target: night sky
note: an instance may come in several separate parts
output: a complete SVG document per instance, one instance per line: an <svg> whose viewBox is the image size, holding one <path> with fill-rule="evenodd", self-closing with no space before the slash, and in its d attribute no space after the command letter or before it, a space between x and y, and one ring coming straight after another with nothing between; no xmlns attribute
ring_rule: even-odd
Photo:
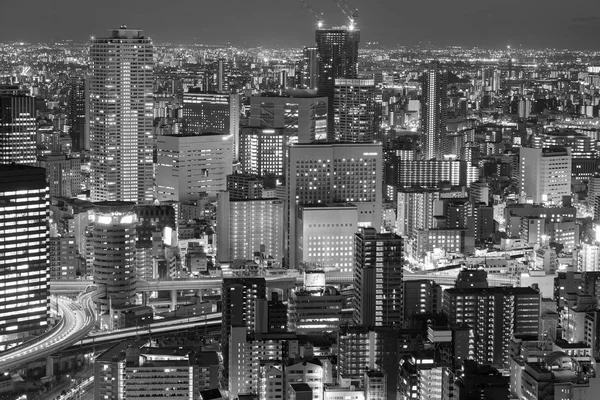
<svg viewBox="0 0 600 400"><path fill-rule="evenodd" d="M251 46L298 46L314 44L314 21L312 16L299 0L30 0L3 0L0 9L0 42L17 41L39 42L69 39L82 43L92 35L104 35L107 29L126 24L131 28L143 29L155 42L222 44L229 42L234 45ZM427 44L431 42L432 46L457 45L490 47L521 46L525 48L543 47L600 49L600 0L347 0L350 5L359 9L361 16L359 24L362 31L362 42L377 41L386 46ZM340 25L346 20L332 0L306 0L316 9L325 13L325 23Z"/></svg>

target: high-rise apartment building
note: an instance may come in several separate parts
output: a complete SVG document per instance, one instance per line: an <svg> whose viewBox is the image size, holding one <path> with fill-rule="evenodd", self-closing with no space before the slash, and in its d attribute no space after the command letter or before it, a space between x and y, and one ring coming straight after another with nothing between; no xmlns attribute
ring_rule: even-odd
<svg viewBox="0 0 600 400"><path fill-rule="evenodd" d="M540 311L540 292L530 287L492 287L488 288L455 288L445 290L443 296L443 309L448 318L449 324L467 324L473 329L475 340L475 360L481 364L490 364L500 368L507 368L509 364L509 345L514 335L527 335L537 337L539 333Z"/></svg>
<svg viewBox="0 0 600 400"><path fill-rule="evenodd" d="M374 228L361 228L355 236L355 248L354 285L355 290L354 303L354 321L357 325L366 326L388 326L403 327L403 241L401 237L390 233L377 233Z"/></svg>
<svg viewBox="0 0 600 400"><path fill-rule="evenodd" d="M442 286L431 280L408 280L403 282L403 301L405 326L413 326L412 318L425 314L436 314L441 312L442 308Z"/></svg>
<svg viewBox="0 0 600 400"><path fill-rule="evenodd" d="M318 62L318 78L317 87L319 96L328 97L328 109L327 124L328 140L333 141L334 137L334 93L335 79L342 78L356 78L358 74L358 50L360 38L360 31L354 27L347 27L343 26L316 30L317 64Z"/></svg>
<svg viewBox="0 0 600 400"><path fill-rule="evenodd" d="M94 215L92 234L93 252L93 269L94 283L105 289L105 296L98 299L102 312L108 312L112 306L134 305L137 280L136 267L136 235L137 217L134 211L134 202L100 202L95 204L96 208Z"/></svg>
<svg viewBox="0 0 600 400"><path fill-rule="evenodd" d="M9 164L14 163L26 165L35 166L37 159L37 145L36 130L37 128L35 98L24 94L15 89L14 91L7 91L0 94L0 164Z"/></svg>
<svg viewBox="0 0 600 400"><path fill-rule="evenodd" d="M249 126L267 129L274 129L283 128L291 143L310 143L316 140L323 140L327 137L328 109L329 99L323 96L318 97L298 94L293 96L254 96L250 98L250 117Z"/></svg>
<svg viewBox="0 0 600 400"><path fill-rule="evenodd" d="M229 362L228 367L229 375L228 379L230 396L235 397L242 394L261 393L260 399L284 400L284 382L281 361L288 356L289 342L298 340L294 333L279 333L275 334L263 333L248 333L244 327L234 326L231 330L231 336L228 356Z"/></svg>
<svg viewBox="0 0 600 400"><path fill-rule="evenodd" d="M379 229L381 225L382 199L381 181L382 165L382 148L380 144L356 143L358 144L326 144L296 145L290 147L286 182L287 186L288 212L286 213L289 251L288 258L290 268L295 268L297 263L295 251L297 244L296 232L297 214L297 205L309 204L352 203L358 207L358 226L371 226Z"/></svg>
<svg viewBox="0 0 600 400"><path fill-rule="evenodd" d="M373 142L376 133L378 129L379 120L378 109L375 99L376 97L376 88L374 79L359 79L335 78L334 95L334 124L335 140L343 142Z"/></svg>
<svg viewBox="0 0 600 400"><path fill-rule="evenodd" d="M538 149L521 147L519 151L520 172L519 187L519 194L523 203L544 204L548 204L557 205L562 203L564 196L571 197L571 173L572 167L571 152L570 148L561 148L557 147L548 149Z"/></svg>
<svg viewBox="0 0 600 400"><path fill-rule="evenodd" d="M44 169L20 165L0 165L0 241L0 282L2 289L0 296L0 350L5 350L7 346L21 342L28 337L39 334L46 329L49 315L49 301L47 277L49 273L48 254L49 231L48 224L49 202L49 193Z"/></svg>
<svg viewBox="0 0 600 400"><path fill-rule="evenodd" d="M432 63L425 72L422 95L421 108L421 122L424 139L425 160L435 159L441 160L442 156L441 143L442 136L446 133L447 115L447 72L442 69L438 63Z"/></svg>
<svg viewBox="0 0 600 400"><path fill-rule="evenodd" d="M230 346L241 342L241 336L245 337L246 333L254 332L255 323L257 322L257 315L256 308L257 300L266 299L266 282L264 277L234 277L232 278L223 278L222 291L222 321L223 325L221 338L223 359L223 365L227 366L228 375L236 372L231 370L230 357ZM232 352L237 353L244 350L240 347L235 348L231 347Z"/></svg>
<svg viewBox="0 0 600 400"><path fill-rule="evenodd" d="M216 198L217 193L226 189L228 175L232 174L233 154L233 143L231 135L220 133L204 133L206 134L180 136L172 135L158 136L157 141L157 164L156 175L157 197L159 201L172 201L185 202L198 200L201 193L207 193L209 197Z"/></svg>
<svg viewBox="0 0 600 400"><path fill-rule="evenodd" d="M152 201L153 197L153 67L153 46L151 40L143 35L143 31L123 27L110 31L110 37L92 39L90 50L90 148L91 173L90 194L92 201L132 201L137 202Z"/></svg>
<svg viewBox="0 0 600 400"><path fill-rule="evenodd" d="M184 133L192 135L200 133L218 133L232 136L233 146L234 160L238 159L239 152L240 114L241 100L239 94L215 93L206 93L192 88L190 91L183 94L183 105L182 112Z"/></svg>

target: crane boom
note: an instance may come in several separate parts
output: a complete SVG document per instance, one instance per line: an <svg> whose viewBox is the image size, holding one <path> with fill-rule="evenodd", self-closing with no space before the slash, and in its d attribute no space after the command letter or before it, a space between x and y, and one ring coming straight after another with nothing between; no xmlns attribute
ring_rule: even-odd
<svg viewBox="0 0 600 400"><path fill-rule="evenodd" d="M351 27L353 27L356 23L359 15L358 13L358 9L352 9L350 8L345 0L333 0L334 2L342 12L348 19Z"/></svg>
<svg viewBox="0 0 600 400"><path fill-rule="evenodd" d="M319 28L321 28L323 24L323 14L322 12L320 13L313 9L306 1L307 0L300 0L300 1L309 11L314 16L316 21Z"/></svg>

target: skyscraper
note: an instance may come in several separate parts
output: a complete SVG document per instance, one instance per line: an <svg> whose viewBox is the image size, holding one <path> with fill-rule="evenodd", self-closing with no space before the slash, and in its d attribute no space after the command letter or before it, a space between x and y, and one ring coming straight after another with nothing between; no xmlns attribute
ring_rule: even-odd
<svg viewBox="0 0 600 400"><path fill-rule="evenodd" d="M301 85L303 88L316 89L317 87L318 74L317 51L317 47L304 47L303 52L302 70L301 81Z"/></svg>
<svg viewBox="0 0 600 400"><path fill-rule="evenodd" d="M376 133L378 120L377 116L375 99L376 93L375 81L372 79L353 79L340 78L335 79L334 98L334 122L335 140L345 142L372 142Z"/></svg>
<svg viewBox="0 0 600 400"><path fill-rule="evenodd" d="M355 250L354 285L355 291L354 302L354 321L357 325L366 326L392 326L400 328L403 323L403 242L401 237L390 233L377 233L374 228L362 228L355 235Z"/></svg>
<svg viewBox="0 0 600 400"><path fill-rule="evenodd" d="M434 158L441 159L441 141L442 135L446 132L447 114L447 72L441 69L439 63L432 63L426 71L423 84L421 111L421 121L424 138L425 148L425 159L429 160Z"/></svg>
<svg viewBox="0 0 600 400"><path fill-rule="evenodd" d="M136 273L136 236L137 217L134 211L134 203L128 202L101 202L96 204L93 223L93 265L94 283L106 289L106 295L98 300L103 312L107 312L111 306L122 306L134 303L137 278Z"/></svg>
<svg viewBox="0 0 600 400"><path fill-rule="evenodd" d="M90 50L91 68L90 87L90 123L91 197L92 201L132 201L136 202L151 201L153 197L153 103L152 99L153 79L153 46L151 40L143 35L143 31L123 27L110 31L110 37L92 39Z"/></svg>
<svg viewBox="0 0 600 400"><path fill-rule="evenodd" d="M89 76L72 76L69 81L69 89L67 101L67 115L69 128L69 132L72 142L72 151L77 152L89 149Z"/></svg>
<svg viewBox="0 0 600 400"><path fill-rule="evenodd" d="M234 148L234 160L238 160L239 150L240 102L240 97L238 94L216 93L203 93L194 88L183 95L183 107L182 112L183 116L184 132L188 134L209 133L216 133L232 135Z"/></svg>
<svg viewBox="0 0 600 400"><path fill-rule="evenodd" d="M328 97L328 117L327 121L328 137L331 142L334 138L334 93L335 79L340 78L356 78L358 74L358 50L360 38L360 30L349 27L333 27L328 29L316 29L316 35L318 74L318 78L317 87L319 96Z"/></svg>
<svg viewBox="0 0 600 400"><path fill-rule="evenodd" d="M40 333L46 329L49 312L48 281L48 250L49 232L47 220L49 209L49 191L46 181L45 169L20 165L0 165L0 240L0 284L2 288L0 292L0 350L5 350L6 346L20 342L26 338Z"/></svg>
<svg viewBox="0 0 600 400"><path fill-rule="evenodd" d="M36 128L37 127L36 116L35 98L24 94L15 89L14 91L10 91L0 94L0 164L7 164L14 163L35 166L37 158L36 153L37 149Z"/></svg>

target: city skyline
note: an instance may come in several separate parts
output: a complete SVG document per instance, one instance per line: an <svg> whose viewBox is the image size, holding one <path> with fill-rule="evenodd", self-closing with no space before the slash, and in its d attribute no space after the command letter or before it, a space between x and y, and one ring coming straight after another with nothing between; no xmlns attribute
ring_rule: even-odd
<svg viewBox="0 0 600 400"><path fill-rule="evenodd" d="M131 28L142 29L157 43L173 42L179 44L205 43L210 44L229 44L237 46L298 47L311 43L315 19L299 0L256 0L249 2L238 0L205 3L183 0L173 6L172 17L157 0L137 1L118 3L112 0L100 3L82 3L72 0L52 0L31 8L24 2L12 2L5 4L0 26L0 35L4 42L19 41L38 43L66 40L84 42L94 35L105 36L106 30L125 24ZM588 0L573 0L567 10L560 0L541 1L537 0L525 3L491 0L483 5L474 0L464 0L458 5L428 1L407 3L391 0L352 0L348 5L359 10L359 27L363 33L363 43L376 42L389 47L398 45L432 47L455 45L459 46L498 47L599 49L594 33L600 18L600 3ZM323 12L325 24L332 26L345 24L345 17L332 1L313 1L308 4L319 12ZM28 14L27 29L22 29L23 21L9 16ZM86 12L96 17L92 20L72 17ZM421 24L424 14L428 16L428 25ZM248 29L257 26L261 29Z"/></svg>

